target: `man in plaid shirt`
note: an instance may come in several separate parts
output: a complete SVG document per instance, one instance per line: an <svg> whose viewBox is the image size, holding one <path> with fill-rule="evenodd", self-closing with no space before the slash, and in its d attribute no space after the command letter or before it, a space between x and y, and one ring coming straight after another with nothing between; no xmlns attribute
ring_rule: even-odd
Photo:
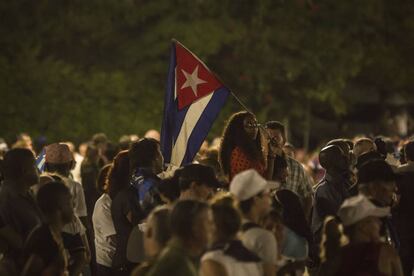
<svg viewBox="0 0 414 276"><path fill-rule="evenodd" d="M285 128L283 124L277 121L270 121L265 124L265 127L269 136L270 145L276 154L286 159L288 167L288 175L287 179L285 183L281 183L281 189L286 189L294 192L300 197L306 216L309 217L312 204L312 195L313 197L312 183L310 179L306 174L302 165L296 160L292 158L287 156L282 150L283 146L286 142L286 137Z"/></svg>

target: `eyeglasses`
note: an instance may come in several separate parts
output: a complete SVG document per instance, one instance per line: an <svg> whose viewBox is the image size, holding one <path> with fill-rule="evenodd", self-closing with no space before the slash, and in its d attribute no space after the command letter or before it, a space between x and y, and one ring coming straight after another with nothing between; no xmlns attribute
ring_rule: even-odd
<svg viewBox="0 0 414 276"><path fill-rule="evenodd" d="M257 128L261 127L261 124L260 124L256 122L249 122L243 125L248 128Z"/></svg>

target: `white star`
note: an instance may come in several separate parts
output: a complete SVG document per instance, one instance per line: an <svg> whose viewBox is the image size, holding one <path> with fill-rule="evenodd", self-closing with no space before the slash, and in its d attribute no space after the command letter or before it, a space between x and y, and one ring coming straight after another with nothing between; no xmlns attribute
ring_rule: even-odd
<svg viewBox="0 0 414 276"><path fill-rule="evenodd" d="M188 88L186 87L191 87L195 96L197 97L197 86L200 84L205 83L207 82L199 78L198 77L198 64L192 73L193 74L190 74L186 72L182 69L182 73L183 73L186 79L185 83L182 85L181 89Z"/></svg>

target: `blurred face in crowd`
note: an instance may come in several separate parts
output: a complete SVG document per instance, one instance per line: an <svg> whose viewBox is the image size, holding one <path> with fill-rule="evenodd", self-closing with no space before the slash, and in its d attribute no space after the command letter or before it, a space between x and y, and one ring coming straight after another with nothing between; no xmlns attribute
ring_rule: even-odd
<svg viewBox="0 0 414 276"><path fill-rule="evenodd" d="M193 232L194 242L201 248L206 248L212 243L213 239L213 234L215 230L214 227L213 215L211 209L209 208L204 210L197 216L197 217L194 222L193 228Z"/></svg>
<svg viewBox="0 0 414 276"><path fill-rule="evenodd" d="M193 182L191 185L191 189L193 194L195 198L201 201L206 201L210 198L213 193L213 189L211 187L204 183L199 183Z"/></svg>
<svg viewBox="0 0 414 276"><path fill-rule="evenodd" d="M269 190L265 190L267 191L264 191L255 197L255 206L257 213L261 217L265 216L271 209L271 193Z"/></svg>
<svg viewBox="0 0 414 276"><path fill-rule="evenodd" d="M282 134L279 130L273 129L268 128L267 131L269 135L269 141L272 151L279 155L283 154L282 153L284 143L284 139Z"/></svg>
<svg viewBox="0 0 414 276"><path fill-rule="evenodd" d="M162 172L163 170L163 165L164 161L160 148L160 147L158 144L156 157L154 161L154 166L155 174L158 174Z"/></svg>
<svg viewBox="0 0 414 276"><path fill-rule="evenodd" d="M249 115L245 117L243 121L243 126L245 131L247 135L250 139L254 140L257 138L258 132L258 124L256 118L250 115Z"/></svg>

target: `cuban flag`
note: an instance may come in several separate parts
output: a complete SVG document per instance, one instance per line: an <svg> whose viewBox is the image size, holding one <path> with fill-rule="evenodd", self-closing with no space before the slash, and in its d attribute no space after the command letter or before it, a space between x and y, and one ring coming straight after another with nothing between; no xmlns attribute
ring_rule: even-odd
<svg viewBox="0 0 414 276"><path fill-rule="evenodd" d="M41 152L36 159L36 162L35 162L38 169L41 174L42 172L43 174L45 165L46 159L46 152L45 147Z"/></svg>
<svg viewBox="0 0 414 276"><path fill-rule="evenodd" d="M195 157L225 102L230 92L207 67L201 60L176 40L172 45L165 100L164 112L161 135L161 147L166 167L178 167L192 162Z"/></svg>

